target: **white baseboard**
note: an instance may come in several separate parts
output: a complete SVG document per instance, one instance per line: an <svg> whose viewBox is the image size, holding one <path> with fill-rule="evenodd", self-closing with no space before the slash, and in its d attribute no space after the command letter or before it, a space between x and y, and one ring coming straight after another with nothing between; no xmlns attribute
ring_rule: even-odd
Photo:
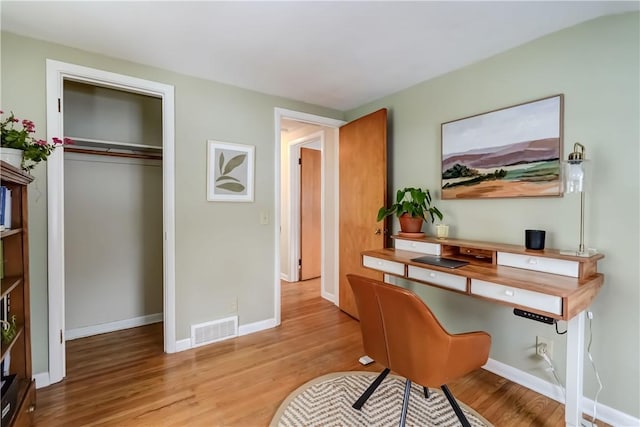
<svg viewBox="0 0 640 427"><path fill-rule="evenodd" d="M489 359L487 363L482 368L486 370L532 390L554 400L564 404L565 401L561 387L539 378L526 372L492 359ZM597 415L597 419L611 425L622 427L640 426L640 419L634 417L618 410L599 403L596 405ZM582 412L591 416L593 415L594 401L590 399L583 397L581 404Z"/></svg>
<svg viewBox="0 0 640 427"><path fill-rule="evenodd" d="M281 276L281 280L283 280L289 282L289 276L285 273L281 273L280 278Z"/></svg>
<svg viewBox="0 0 640 427"><path fill-rule="evenodd" d="M321 297L335 304L336 304L336 301L335 294L326 292L323 289L321 292Z"/></svg>
<svg viewBox="0 0 640 427"><path fill-rule="evenodd" d="M72 340L84 337L126 329L155 323L162 322L163 318L163 313L157 313L123 320L79 328L71 329L65 331L65 337L66 341Z"/></svg>
<svg viewBox="0 0 640 427"><path fill-rule="evenodd" d="M250 324L244 325L239 325L239 336L247 335L249 334L276 327L278 324L274 318L268 319L263 321L255 322Z"/></svg>
<svg viewBox="0 0 640 427"><path fill-rule="evenodd" d="M185 339L176 341L175 352L179 352L191 349L192 348L191 344L191 340L192 339L189 338Z"/></svg>
<svg viewBox="0 0 640 427"><path fill-rule="evenodd" d="M44 372L42 373L35 374L34 373L33 378L35 381L36 385L36 389L42 388L51 385L50 376L49 377L49 372Z"/></svg>

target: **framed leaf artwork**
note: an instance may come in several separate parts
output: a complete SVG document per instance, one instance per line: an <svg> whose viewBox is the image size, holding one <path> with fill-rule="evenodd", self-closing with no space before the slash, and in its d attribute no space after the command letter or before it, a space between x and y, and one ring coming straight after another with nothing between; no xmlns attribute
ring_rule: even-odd
<svg viewBox="0 0 640 427"><path fill-rule="evenodd" d="M254 202L254 160L255 146L238 144L209 140L207 154L207 201Z"/></svg>

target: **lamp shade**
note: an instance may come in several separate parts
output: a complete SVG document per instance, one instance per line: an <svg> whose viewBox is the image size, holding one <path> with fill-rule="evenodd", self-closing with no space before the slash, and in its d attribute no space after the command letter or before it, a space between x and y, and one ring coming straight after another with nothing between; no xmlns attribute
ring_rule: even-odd
<svg viewBox="0 0 640 427"><path fill-rule="evenodd" d="M574 151L570 153L567 160L564 164L564 178L563 180L565 193L577 193L585 191L585 170L584 147L581 143L574 143Z"/></svg>

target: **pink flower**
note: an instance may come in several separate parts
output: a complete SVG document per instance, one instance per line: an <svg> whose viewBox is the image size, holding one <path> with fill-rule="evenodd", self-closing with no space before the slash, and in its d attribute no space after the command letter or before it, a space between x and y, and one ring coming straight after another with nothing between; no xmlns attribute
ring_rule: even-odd
<svg viewBox="0 0 640 427"><path fill-rule="evenodd" d="M39 139L41 140L36 140L35 143L37 145L44 146L48 145L46 140L45 140Z"/></svg>
<svg viewBox="0 0 640 427"><path fill-rule="evenodd" d="M32 133L35 132L35 124L31 120L23 119L22 122L22 124L25 129L28 133Z"/></svg>
<svg viewBox="0 0 640 427"><path fill-rule="evenodd" d="M60 139L56 137L51 138L53 139L53 143L57 145L59 144L62 145L63 143L64 142Z"/></svg>
<svg viewBox="0 0 640 427"><path fill-rule="evenodd" d="M74 144L74 141L70 138L65 137L63 140L63 144L65 145L69 145Z"/></svg>

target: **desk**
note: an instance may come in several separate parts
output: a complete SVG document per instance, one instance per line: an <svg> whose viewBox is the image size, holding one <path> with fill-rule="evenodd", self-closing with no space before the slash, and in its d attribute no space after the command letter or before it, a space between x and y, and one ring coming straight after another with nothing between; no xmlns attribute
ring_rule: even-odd
<svg viewBox="0 0 640 427"><path fill-rule="evenodd" d="M394 248L366 251L361 254L364 267L422 284L516 308L552 319L567 321L566 399L565 406L565 420L567 426L579 426L582 418L583 374L585 323L585 311L597 295L604 281L603 275L597 272L597 261L605 257L601 254L585 257L562 255L559 250L548 249L541 251L527 250L521 246L452 239L440 240L433 238L410 239L394 237ZM453 269L420 263L411 260L426 254L467 261L468 265Z"/></svg>

